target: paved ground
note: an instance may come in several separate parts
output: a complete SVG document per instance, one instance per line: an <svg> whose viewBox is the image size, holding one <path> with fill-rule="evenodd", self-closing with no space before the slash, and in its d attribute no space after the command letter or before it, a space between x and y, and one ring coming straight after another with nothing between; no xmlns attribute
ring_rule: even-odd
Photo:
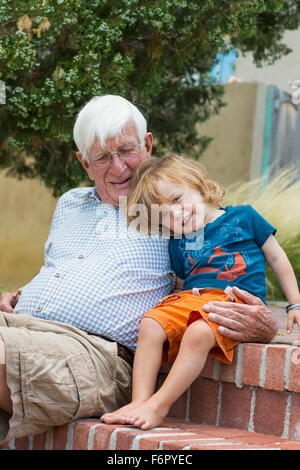
<svg viewBox="0 0 300 470"><path fill-rule="evenodd" d="M278 333L272 341L272 343L292 344L296 341L300 340L300 334L299 329L296 324L291 334L286 334L287 313L286 315L285 310L286 303L281 302L277 302L269 305L271 309L276 315L278 319L279 325ZM300 346L300 341L299 343Z"/></svg>

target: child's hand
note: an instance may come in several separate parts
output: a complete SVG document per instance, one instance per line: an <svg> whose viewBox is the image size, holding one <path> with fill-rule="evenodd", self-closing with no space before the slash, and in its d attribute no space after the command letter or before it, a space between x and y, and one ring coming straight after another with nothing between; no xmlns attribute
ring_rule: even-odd
<svg viewBox="0 0 300 470"><path fill-rule="evenodd" d="M293 329L294 325L294 323L296 323L298 324L299 332L300 330L300 310L295 309L291 309L288 313L287 329L287 333L291 333Z"/></svg>

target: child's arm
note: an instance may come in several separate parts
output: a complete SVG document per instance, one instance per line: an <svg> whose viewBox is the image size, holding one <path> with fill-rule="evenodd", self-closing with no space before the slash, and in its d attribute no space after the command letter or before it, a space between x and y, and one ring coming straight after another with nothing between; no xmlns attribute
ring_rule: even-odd
<svg viewBox="0 0 300 470"><path fill-rule="evenodd" d="M269 265L276 276L286 297L289 304L300 304L300 295L296 277L295 276L293 269L285 252L280 246L272 234L267 240L262 247L263 252L266 260ZM295 309L288 312L287 332L290 333L293 328L294 323L296 321L300 330L300 310L295 310Z"/></svg>

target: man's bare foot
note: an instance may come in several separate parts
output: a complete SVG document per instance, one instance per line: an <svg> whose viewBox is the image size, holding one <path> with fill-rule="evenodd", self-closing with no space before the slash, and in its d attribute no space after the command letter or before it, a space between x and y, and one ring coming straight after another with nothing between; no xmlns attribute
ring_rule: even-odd
<svg viewBox="0 0 300 470"><path fill-rule="evenodd" d="M141 428L143 430L152 429L150 428L156 427L162 424L169 410L169 408L163 405L158 405L153 401L149 400L132 410L131 416L129 416L131 424Z"/></svg>
<svg viewBox="0 0 300 470"><path fill-rule="evenodd" d="M100 422L103 422L107 424L133 424L132 421L131 416L134 415L134 410L142 404L142 402L132 402L122 407L111 413L106 413L100 417Z"/></svg>

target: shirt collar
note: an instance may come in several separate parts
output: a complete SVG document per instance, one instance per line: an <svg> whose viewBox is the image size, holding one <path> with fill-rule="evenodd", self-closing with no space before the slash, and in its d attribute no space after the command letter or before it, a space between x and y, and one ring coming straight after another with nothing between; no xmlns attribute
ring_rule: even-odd
<svg viewBox="0 0 300 470"><path fill-rule="evenodd" d="M98 201L102 203L104 202L102 201L101 200L96 190L96 187L92 187L91 190L90 194L91 196L92 197Z"/></svg>
<svg viewBox="0 0 300 470"><path fill-rule="evenodd" d="M92 187L89 192L87 198L90 199L94 199L98 202L102 204L105 204L100 198L97 192L96 187L97 186L93 187ZM119 210L119 207L116 207L110 204L107 204L117 211Z"/></svg>

